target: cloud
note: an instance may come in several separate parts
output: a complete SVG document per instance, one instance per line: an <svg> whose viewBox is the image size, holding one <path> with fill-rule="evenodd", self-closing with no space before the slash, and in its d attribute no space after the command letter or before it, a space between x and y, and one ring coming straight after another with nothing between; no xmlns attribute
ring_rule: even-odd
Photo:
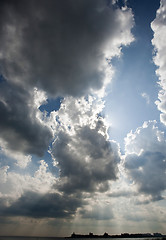
<svg viewBox="0 0 166 240"><path fill-rule="evenodd" d="M31 1L19 0L17 1L1 1L1 7L0 36L1 40L0 55L0 61L2 74L10 81L27 87L36 86L55 96L62 96L66 95L79 96L87 94L89 91L101 89L106 79L109 68L106 58L111 58L116 55L120 55L121 45L127 45L134 39L130 31L133 25L133 17L130 9L125 8L121 9L114 7L106 1L99 0L85 1L73 1L75 0L64 1L50 0L49 3L43 0L39 1Z"/></svg>
<svg viewBox="0 0 166 240"><path fill-rule="evenodd" d="M33 98L33 93L34 92L30 93L23 88L4 81L0 83L0 114L1 116L0 121L0 125L1 139L3 139L2 144L4 149L10 149L10 151L14 151L26 153L35 154L41 156L48 147L50 140L51 142L52 135L51 130L40 121L37 117L37 108L34 103Z"/></svg>
<svg viewBox="0 0 166 240"><path fill-rule="evenodd" d="M4 140L0 139L0 149L1 159L3 155L3 157L4 157L6 161L0 161L1 165L5 164L6 162L10 162L12 158L13 163L21 168L26 168L29 163L31 162L31 157L32 159L31 155L26 155L19 151L12 150L6 145L8 145Z"/></svg>
<svg viewBox="0 0 166 240"><path fill-rule="evenodd" d="M90 96L87 98L76 99L72 97L66 98L62 101L59 111L53 111L46 119L48 126L52 125L52 130L55 135L55 139L50 148L50 152L52 156L54 168L59 168L59 176L50 172L47 162L41 159L38 169L31 175L14 171L7 165L0 168L2 179L0 186L2 203L1 208L1 212L5 217L18 216L45 218L70 218L77 214L78 210L83 209L88 203L88 197L93 198L94 193L102 194L109 190L111 181L117 180L118 166L120 158L119 146L114 142L110 141L107 133L108 127L104 119L101 115L104 105L102 101ZM104 215L100 217L94 214L93 218L103 219L109 217ZM26 166L26 169L31 168L31 164ZM101 207L101 213L106 208ZM84 217L88 215L87 209Z"/></svg>
<svg viewBox="0 0 166 240"><path fill-rule="evenodd" d="M119 160L119 155L115 156L110 142L106 139L94 129L90 129L89 127L85 127L77 131L76 134L70 138L64 133L59 134L58 139L54 142L53 147L53 155L56 159L60 168L60 172L61 182L59 187L62 191L66 192L81 191L89 191L87 192L96 191L105 191L109 188L108 180L116 180L117 164Z"/></svg>
<svg viewBox="0 0 166 240"><path fill-rule="evenodd" d="M166 79L166 44L165 40L166 36L166 5L165 1L161 0L160 3L160 7L157 11L155 20L151 23L151 27L154 33L153 40L152 38L152 43L154 46L155 53L153 58L155 63L157 67L156 74L158 75L159 79L159 85L161 89L159 92L158 96L158 100L156 102L158 108L161 112L160 118L161 122L165 124L166 126L166 83L165 85Z"/></svg>
<svg viewBox="0 0 166 240"><path fill-rule="evenodd" d="M35 171L33 175L22 173L16 173L16 171L11 171L9 166L5 166L0 168L0 215L3 216L2 221L4 221L8 217L15 217L19 216L33 218L72 218L76 212L78 208L85 204L81 194L69 195L62 194L52 188L56 183L57 179L50 171L47 164L43 159L40 162L39 168Z"/></svg>
<svg viewBox="0 0 166 240"><path fill-rule="evenodd" d="M135 196L139 195L135 192L134 192L127 190L119 190L121 191L112 192L109 194L108 195L109 197L114 198L126 197L127 198L134 196Z"/></svg>
<svg viewBox="0 0 166 240"><path fill-rule="evenodd" d="M150 102L150 98L148 94L144 92L142 93L141 94L141 95L145 100L148 105Z"/></svg>
<svg viewBox="0 0 166 240"><path fill-rule="evenodd" d="M108 130L103 118L99 114L101 109L100 103L98 112L97 109L97 102L83 99L76 100L72 98L68 98L63 102L59 112L55 113L59 123L57 127L58 131L57 136L52 146L52 151L51 153L57 164L60 169L60 179L58 189L65 193L84 192L93 192L97 191L102 192L109 190L109 181L111 180L115 181L117 178L118 167L117 166L120 160L119 146L108 139L107 130ZM95 103L96 108L92 109ZM72 105L72 109L68 107ZM67 127L69 131L66 131Z"/></svg>
<svg viewBox="0 0 166 240"><path fill-rule="evenodd" d="M50 192L54 184L56 183L57 179L49 170L48 168L48 164L43 160L41 160L39 164L39 166L37 170L32 174L26 172L22 172L18 171L15 169L13 170L9 165L5 165L2 167L0 167L0 196L3 200L4 198L7 200L12 203L22 196L25 192L32 191L42 195L47 193Z"/></svg>
<svg viewBox="0 0 166 240"><path fill-rule="evenodd" d="M26 154L35 154L41 157L47 149L52 139L52 124L47 121L38 109L52 93L53 97L59 95L71 95L75 96L86 95L93 90L101 89L104 85L105 80L108 76L111 66L107 60L120 53L121 49L121 45L127 45L134 39L130 31L133 25L133 17L130 9L120 9L112 5L100 0L94 1L76 1L70 0L66 2L49 0L49 4L42 0L39 5L37 1L7 1L0 2L0 37L1 41L0 52L1 77L0 78L0 111L1 117L0 121L1 141L3 150L20 159L19 152ZM27 165L20 160L18 164L23 167Z"/></svg>
<svg viewBox="0 0 166 240"><path fill-rule="evenodd" d="M1 41L0 52L1 75L0 80L0 109L1 153L9 159L1 167L0 197L1 201L0 214L6 217L21 216L39 218L71 218L88 203L86 197L92 197L97 192L101 194L109 190L111 181L117 181L118 165L121 157L118 144L110 140L107 132L108 127L102 114L104 103L94 96L95 91L104 88L106 83L111 80L111 57L120 56L122 45L129 45L133 38L131 31L134 22L131 10L126 8L121 9L107 1L98 0L86 1L75 0L63 1L52 0L48 2L41 0L40 4L36 1L15 0L13 1L8 0L0 2L0 37ZM47 150L48 146L53 160L53 167L59 168L59 176L55 175L48 169L48 165L45 160L41 160L38 168L35 172L30 174L30 164L34 164L33 154L40 156ZM50 97L54 98L58 96L64 97L59 110L53 111L48 115L39 110L40 106ZM107 215L107 208L101 207L101 211L105 212L102 219L112 216L111 209ZM8 164L12 159L21 167L22 171L15 166ZM101 219L94 210L92 218ZM89 214L86 209L85 218ZM93 92L93 96L87 95Z"/></svg>
<svg viewBox="0 0 166 240"><path fill-rule="evenodd" d="M44 195L37 193L30 191L32 192L27 192L23 194L20 198L10 205L6 206L4 200L1 201L0 212L0 214L6 217L22 216L26 217L41 218L66 218L74 216L75 213L77 208L79 207L81 203L80 199L79 199L72 197L72 198L60 195L61 194L53 193L49 193Z"/></svg>
<svg viewBox="0 0 166 240"><path fill-rule="evenodd" d="M151 121L143 124L143 126L139 128L133 133L128 134L126 140L125 138L126 146L125 167L129 176L137 187L139 192L151 196L152 201L162 200L162 193L166 188L165 180L166 162L166 153L165 146L166 142L164 138L163 132L160 131L156 125L156 121Z"/></svg>

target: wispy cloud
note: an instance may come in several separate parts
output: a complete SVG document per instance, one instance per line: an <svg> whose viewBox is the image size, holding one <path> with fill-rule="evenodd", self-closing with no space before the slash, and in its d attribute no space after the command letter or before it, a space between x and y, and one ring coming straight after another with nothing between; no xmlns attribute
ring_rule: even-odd
<svg viewBox="0 0 166 240"><path fill-rule="evenodd" d="M144 92L142 93L141 94L141 95L145 100L148 105L150 102L150 98L148 94Z"/></svg>

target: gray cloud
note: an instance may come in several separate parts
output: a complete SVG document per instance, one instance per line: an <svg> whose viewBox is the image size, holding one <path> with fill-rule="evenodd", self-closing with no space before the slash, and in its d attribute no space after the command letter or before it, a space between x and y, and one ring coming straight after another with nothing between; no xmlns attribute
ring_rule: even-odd
<svg viewBox="0 0 166 240"><path fill-rule="evenodd" d="M10 206L6 205L6 199L1 199L0 214L6 217L22 216L26 217L43 218L69 218L73 217L75 213L77 208L81 206L83 201L79 198L76 196L71 196L73 197L58 194L56 193L49 193L45 195L33 192L25 192L19 199L14 202L11 203Z"/></svg>
<svg viewBox="0 0 166 240"><path fill-rule="evenodd" d="M103 107L103 103L91 97L87 99L83 98L77 99L77 100L71 97L63 100L61 107L58 112L51 113L50 119L58 119L55 132L57 136L54 142L53 141L51 152L52 156L60 170L60 180L56 183L55 188L57 188L65 193L79 193L84 192L89 193L100 192L104 192L108 190L110 186L110 181L115 181L117 178L118 166L117 166L120 161L119 147L116 143L109 140L107 133L108 127L103 118L99 114Z"/></svg>
<svg viewBox="0 0 166 240"><path fill-rule="evenodd" d="M34 109L31 103L32 99L32 95L27 91L23 88L12 84L5 81L0 83L0 129L1 135L0 137L4 139L7 143L10 149L19 151L27 153L36 154L41 156L48 147L48 145L52 137L52 135L48 127L42 125L40 121L36 118L36 109Z"/></svg>
<svg viewBox="0 0 166 240"><path fill-rule="evenodd" d="M59 185L59 189L64 192L75 192L80 191L91 192L96 191L103 192L108 190L109 186L108 181L117 179L117 164L120 160L120 158L117 151L106 138L95 129L91 129L88 125L78 129L74 136L69 136L64 133L60 132L57 139L53 145L53 155L58 163L60 170L60 175L61 179Z"/></svg>
<svg viewBox="0 0 166 240"><path fill-rule="evenodd" d="M35 0L16 0L12 1L9 0L5 1L1 1L1 13L0 36L1 40L0 55L0 60L1 70L4 76L9 80L22 85L39 87L54 95L68 95L79 96L85 94L92 89L101 89L106 75L106 51L111 57L119 53L119 46L129 44L133 39L130 30L133 24L132 13L128 10L124 11L117 9L112 10L112 5L105 0L77 1L71 0L65 1L51 0L47 1L43 0L39 1Z"/></svg>
<svg viewBox="0 0 166 240"><path fill-rule="evenodd" d="M139 191L143 192L144 193L149 194L153 196L158 199L159 199L158 196L160 196L162 191L166 189L166 184L164 180L165 179L165 175L166 165L165 160L166 156L159 152L145 152L138 156L136 155L129 155L126 159L126 163L125 167L130 171L130 174L133 179L137 183L139 187ZM135 163L135 166L132 165Z"/></svg>
<svg viewBox="0 0 166 240"><path fill-rule="evenodd" d="M127 172L138 188L138 192L151 196L151 201L157 201L162 199L162 193L166 188L165 176L166 166L166 160L165 141L163 137L163 133L155 126L155 122L150 122L143 125L143 126L136 130L136 132L127 136L126 141L126 148L128 151L126 155L125 161L125 165ZM141 203L146 203L150 202L150 200L146 201Z"/></svg>

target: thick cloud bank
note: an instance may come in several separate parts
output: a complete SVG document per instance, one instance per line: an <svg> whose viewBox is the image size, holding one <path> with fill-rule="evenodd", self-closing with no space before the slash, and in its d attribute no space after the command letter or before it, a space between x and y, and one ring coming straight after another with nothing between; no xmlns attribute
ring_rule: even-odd
<svg viewBox="0 0 166 240"><path fill-rule="evenodd" d="M154 32L154 36L152 40L152 44L154 45L155 49L154 63L155 63L158 68L156 72L159 77L159 84L161 88L158 95L158 101L156 101L159 110L162 112L160 116L161 122L165 124L166 126L166 40L165 42L166 36L166 1L162 0L160 2L160 7L157 11L156 17L154 21L153 21L151 25L152 29Z"/></svg>
<svg viewBox="0 0 166 240"><path fill-rule="evenodd" d="M134 39L130 31L133 24L133 17L130 9L120 9L108 2L100 0L94 1L76 1L72 0L66 1L51 0L48 2L44 0L39 1L35 0L16 0L12 1L8 0L0 2L0 73L2 74L0 80L0 110L1 118L0 123L1 137L5 142L5 146L14 150L30 154L42 155L49 145L52 136L49 128L41 121L42 117L38 118L39 114L37 110L46 98L42 98L42 92L38 91L37 100L33 101L34 87L38 89L43 89L46 95L61 96L68 95L79 96L90 92L102 88L107 77L111 80L109 77L109 70L111 67L105 59L119 54L121 50L121 45L127 45ZM5 83L2 76L6 79ZM38 101L37 106L35 101Z"/></svg>
<svg viewBox="0 0 166 240"><path fill-rule="evenodd" d="M112 4L105 0L77 1L72 0L64 1L52 0L48 1L42 0L41 1L33 0L28 1L24 0L16 0L14 1L2 1L0 14L1 18L0 25L0 37L1 41L0 52L0 62L2 74L10 81L28 86L36 86L45 90L54 95L68 95L79 96L87 93L91 90L100 89L103 85L108 73L106 59L119 54L121 45L128 45L133 39L130 31L133 24L133 18L130 9L120 10L112 7Z"/></svg>
<svg viewBox="0 0 166 240"><path fill-rule="evenodd" d="M4 215L5 216L20 216L38 218L46 217L51 218L63 218L70 217L74 216L75 212L78 207L80 207L81 202L80 199L73 198L69 198L66 196L62 196L59 194L48 194L44 195L33 192L27 192L9 207L4 206L4 201L1 202L0 213Z"/></svg>
<svg viewBox="0 0 166 240"><path fill-rule="evenodd" d="M158 200L162 199L162 193L166 188L165 176L166 168L166 142L164 138L164 134L154 125L157 124L153 121L144 123L142 127L138 128L133 134L132 132L127 135L126 142L126 151L125 166L129 175L132 179L134 183L138 188L139 192L151 196L152 200Z"/></svg>

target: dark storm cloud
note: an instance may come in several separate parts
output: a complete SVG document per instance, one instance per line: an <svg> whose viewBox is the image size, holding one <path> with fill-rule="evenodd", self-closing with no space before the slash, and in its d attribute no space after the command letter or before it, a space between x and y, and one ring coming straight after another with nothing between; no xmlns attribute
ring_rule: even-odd
<svg viewBox="0 0 166 240"><path fill-rule="evenodd" d="M82 200L76 196L72 196L72 197L55 193L43 195L38 193L32 192L28 192L23 195L17 200L9 206L5 205L5 200L1 201L4 204L1 204L0 211L0 215L2 215L8 217L20 216L38 218L69 218L73 217L75 213L77 208L81 206L83 204L83 200Z"/></svg>
<svg viewBox="0 0 166 240"><path fill-rule="evenodd" d="M87 93L87 90L94 89L100 89L103 84L105 76L105 57L104 52L110 40L109 50L110 52L112 41L114 47L127 43L126 36L124 41L119 42L119 37L124 38L119 35L124 33L129 26L120 18L115 9L114 10L108 5L108 1L102 0L93 0L89 1L75 0L62 1L56 0L51 0L47 1L43 0L16 0L12 1L9 0L1 2L0 38L1 40L0 53L1 51L0 60L1 70L4 76L11 81L30 86L36 86L41 88L54 95L68 95L79 96ZM116 38L119 43L116 46Z"/></svg>
<svg viewBox="0 0 166 240"><path fill-rule="evenodd" d="M108 180L117 180L117 164L120 160L116 147L112 144L101 134L95 129L91 129L88 125L78 129L75 136L69 136L65 133L61 132L56 140L53 145L53 155L56 159L58 163L60 170L60 175L61 179L59 183L59 189L65 193L80 192L82 191L87 192L93 192L97 191L102 192L109 190L109 185Z"/></svg>
<svg viewBox="0 0 166 240"><path fill-rule="evenodd" d="M46 126L42 125L36 117L36 113L31 104L32 95L24 89L15 85L7 83L6 81L0 82L0 137L4 139L7 143L10 149L20 151L26 153L36 154L41 156L47 148L52 136L50 130Z"/></svg>

